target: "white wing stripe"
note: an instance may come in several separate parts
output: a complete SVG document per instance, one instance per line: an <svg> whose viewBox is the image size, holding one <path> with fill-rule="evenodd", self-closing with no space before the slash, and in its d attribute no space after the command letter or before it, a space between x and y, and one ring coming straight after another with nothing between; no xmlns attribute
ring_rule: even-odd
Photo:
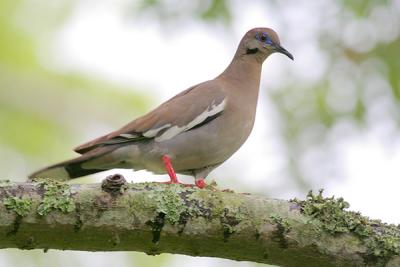
<svg viewBox="0 0 400 267"><path fill-rule="evenodd" d="M226 104L226 99L224 99L221 103L217 104L214 104L214 103L194 119L186 125L182 126L183 127L174 126L165 131L163 134L155 138L156 143L157 142L161 142L172 138L180 133L190 129L206 120L207 118L217 114L224 110L224 108ZM164 126L163 129L165 128Z"/></svg>
<svg viewBox="0 0 400 267"><path fill-rule="evenodd" d="M133 139L138 137L137 134L132 134L126 133L126 134L125 133L121 134L118 136L129 139Z"/></svg>
<svg viewBox="0 0 400 267"><path fill-rule="evenodd" d="M149 138L156 136L159 132L160 131L166 128L172 127L171 126L171 124L166 124L160 127L155 129L151 129L143 133L142 135Z"/></svg>

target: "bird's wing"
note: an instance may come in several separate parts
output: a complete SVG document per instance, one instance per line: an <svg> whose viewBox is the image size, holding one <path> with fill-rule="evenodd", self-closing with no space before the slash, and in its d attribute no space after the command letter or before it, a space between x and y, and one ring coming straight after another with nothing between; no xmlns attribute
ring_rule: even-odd
<svg viewBox="0 0 400 267"><path fill-rule="evenodd" d="M170 99L152 111L143 116L136 119L120 129L107 135L98 138L73 149L77 152L82 154L100 146L111 145L128 142L139 141L145 139L153 139L157 142L161 142L169 139L181 133L201 126L221 115L224 110L227 101L224 93L218 83L214 79L194 86L184 91Z"/></svg>

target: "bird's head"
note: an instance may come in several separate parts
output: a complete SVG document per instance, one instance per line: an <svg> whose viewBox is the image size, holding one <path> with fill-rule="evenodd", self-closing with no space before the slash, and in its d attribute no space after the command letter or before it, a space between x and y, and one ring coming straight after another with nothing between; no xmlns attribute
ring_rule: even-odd
<svg viewBox="0 0 400 267"><path fill-rule="evenodd" d="M294 59L293 55L280 45L280 41L278 36L276 32L269 28L254 28L246 33L241 42L242 55L252 55L259 58L263 61L270 55L276 52L281 53L287 56L291 59Z"/></svg>

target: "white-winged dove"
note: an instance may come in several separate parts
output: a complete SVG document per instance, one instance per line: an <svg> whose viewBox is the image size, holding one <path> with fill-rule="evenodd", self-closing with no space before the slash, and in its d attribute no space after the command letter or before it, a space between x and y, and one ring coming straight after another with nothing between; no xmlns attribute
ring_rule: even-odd
<svg viewBox="0 0 400 267"><path fill-rule="evenodd" d="M211 171L229 158L247 139L253 127L256 110L262 64L267 57L277 51L293 59L292 55L280 45L279 36L270 28L254 28L246 33L240 43L232 61L226 69L216 78L191 87L175 96L144 116L138 118L116 131L79 146L74 150L82 155L71 160L56 164L33 173L30 178L42 178L67 179L79 177L115 168L124 168L137 170L145 169L157 174L168 173L171 179L170 183L178 183L176 173L187 174L195 177L195 184L201 188L205 186L204 179Z"/></svg>

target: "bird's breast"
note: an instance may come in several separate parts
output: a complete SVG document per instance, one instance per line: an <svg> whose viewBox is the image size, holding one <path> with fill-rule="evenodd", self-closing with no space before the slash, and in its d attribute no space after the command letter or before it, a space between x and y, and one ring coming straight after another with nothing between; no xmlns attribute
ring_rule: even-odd
<svg viewBox="0 0 400 267"><path fill-rule="evenodd" d="M249 112L237 108L232 111L228 103L227 109L218 117L206 124L200 127L186 131L168 140L162 142L154 143L155 148L154 151L160 151L169 155L172 159L174 166L177 171L191 169L197 169L216 164L221 163L228 159L232 154L236 152L248 137L253 127L254 121L254 111Z"/></svg>

